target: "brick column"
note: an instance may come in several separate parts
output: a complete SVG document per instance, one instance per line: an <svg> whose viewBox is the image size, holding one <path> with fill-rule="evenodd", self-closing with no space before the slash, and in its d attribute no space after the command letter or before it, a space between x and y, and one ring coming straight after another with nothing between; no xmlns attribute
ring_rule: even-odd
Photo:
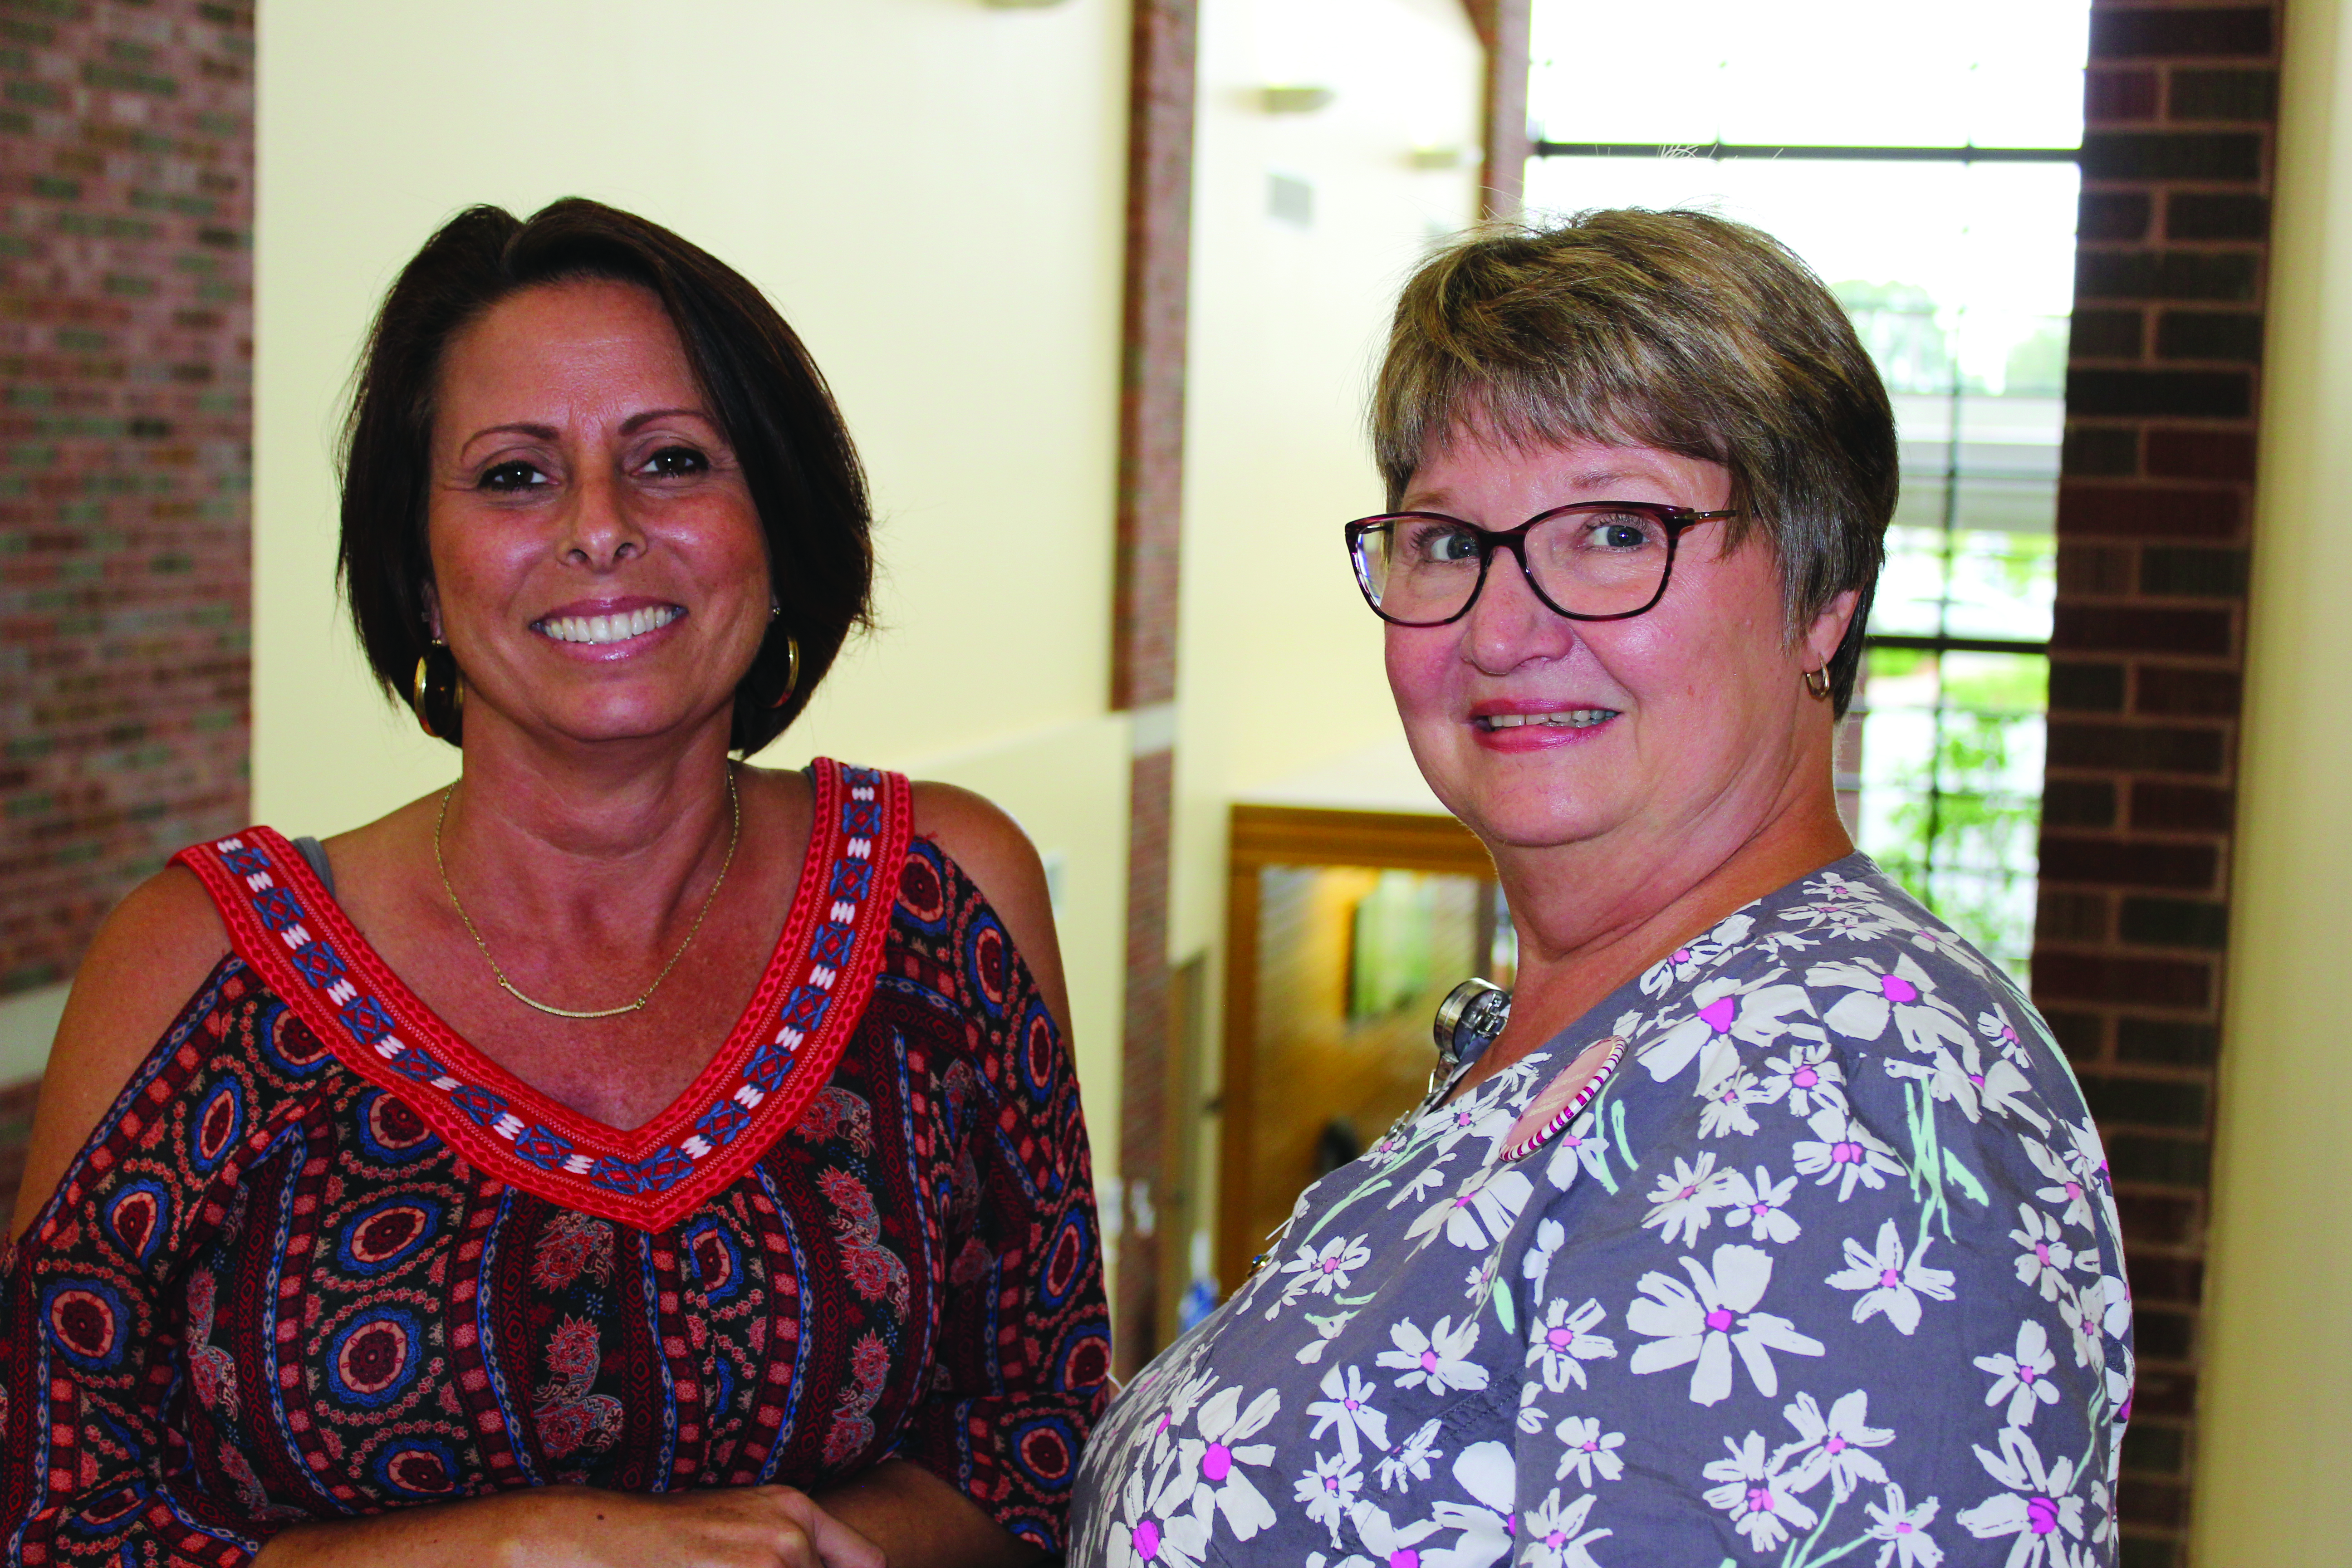
<svg viewBox="0 0 2352 1568"><path fill-rule="evenodd" d="M1135 0L1130 65L1130 113L1119 482L1117 518L1111 707L1135 714L1128 851L1119 1192L1122 1227L1114 1294L1115 1354L1122 1375L1139 1367L1167 1337L1157 1319L1162 1291L1158 1209L1168 1185L1165 1153L1170 1052L1169 941L1176 655L1198 0Z"/></svg>
<svg viewBox="0 0 2352 1568"><path fill-rule="evenodd" d="M2137 1310L2140 1385L2122 1463L2123 1561L2133 1568L2183 1562L2194 1438L2211 1103L2218 1057L2263 316L2277 34L2273 6L2135 6L2094 0L2063 475L2033 992L2077 1069L2110 1152Z"/></svg>
<svg viewBox="0 0 2352 1568"><path fill-rule="evenodd" d="M0 10L0 995L68 977L102 916L174 847L240 826L247 808L254 16L250 5L180 0L63 0Z"/></svg>

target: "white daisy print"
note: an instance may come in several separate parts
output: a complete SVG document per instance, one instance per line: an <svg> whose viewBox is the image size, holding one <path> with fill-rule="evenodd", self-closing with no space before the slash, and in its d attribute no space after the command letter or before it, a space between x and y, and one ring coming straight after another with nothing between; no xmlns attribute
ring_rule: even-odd
<svg viewBox="0 0 2352 1568"><path fill-rule="evenodd" d="M1289 1278L1279 1299L1265 1314L1270 1321L1284 1308L1308 1292L1328 1296L1349 1287L1354 1272L1369 1264L1373 1255L1365 1236L1351 1238L1334 1237L1318 1248L1310 1243L1300 1245L1295 1257L1281 1266L1281 1273Z"/></svg>
<svg viewBox="0 0 2352 1568"><path fill-rule="evenodd" d="M1581 1485L1591 1489L1599 1481L1611 1481L1622 1478L1625 1465L1617 1451L1624 1446L1626 1436L1621 1432L1604 1432L1599 1419L1570 1415L1559 1423L1555 1434L1563 1447L1555 1479L1566 1480L1572 1473Z"/></svg>
<svg viewBox="0 0 2352 1568"><path fill-rule="evenodd" d="M1800 1436L1782 1452L1797 1460L1789 1483L1799 1491L1810 1490L1826 1478L1831 1481L1834 1499L1843 1503L1864 1482L1885 1482L1888 1478L1880 1461L1867 1450L1893 1443L1895 1432L1867 1426L1867 1391L1854 1390L1838 1399L1825 1415L1811 1394L1800 1393L1783 1413Z"/></svg>
<svg viewBox="0 0 2352 1568"><path fill-rule="evenodd" d="M1429 1479L1432 1463L1443 1456L1435 1442L1442 1425L1439 1419L1432 1417L1376 1465L1376 1473L1381 1491L1406 1489L1412 1481Z"/></svg>
<svg viewBox="0 0 2352 1568"><path fill-rule="evenodd" d="M1728 1173L1716 1171L1716 1157L1711 1152L1700 1153L1695 1164L1676 1156L1673 1174L1661 1173L1649 1197L1652 1206L1643 1223L1644 1228L1661 1226L1661 1240L1669 1245L1691 1245L1712 1220L1712 1211L1728 1202Z"/></svg>
<svg viewBox="0 0 2352 1568"><path fill-rule="evenodd" d="M1589 1299L1571 1311L1565 1298L1549 1301L1543 1316L1530 1322L1528 1365L1542 1367L1542 1385L1554 1394L1587 1384L1583 1362L1615 1358L1617 1352L1613 1339L1591 1331L1605 1319L1606 1311L1596 1300Z"/></svg>
<svg viewBox="0 0 2352 1568"><path fill-rule="evenodd" d="M1342 1450L1352 1462L1360 1457L1360 1441L1380 1451L1387 1448L1386 1416L1370 1404L1376 1394L1357 1366L1328 1370L1320 1384L1325 1399L1308 1404L1306 1410L1317 1419L1309 1433L1310 1439L1320 1439L1326 1432L1335 1430Z"/></svg>
<svg viewBox="0 0 2352 1568"><path fill-rule="evenodd" d="M1781 1460L1777 1457L1768 1458L1764 1437L1752 1430L1737 1445L1728 1436L1722 1439L1730 1458L1710 1461L1702 1468L1706 1479L1722 1483L1703 1493L1706 1504L1731 1515L1735 1529L1748 1540L1751 1550L1760 1552L1776 1550L1796 1531L1810 1530L1820 1517L1798 1497L1781 1474Z"/></svg>
<svg viewBox="0 0 2352 1568"><path fill-rule="evenodd" d="M1332 1547L1339 1546L1339 1529L1360 1491L1363 1479L1355 1458L1344 1454L1315 1457L1313 1468L1301 1472L1293 1488L1293 1500L1303 1505L1306 1517L1328 1530Z"/></svg>
<svg viewBox="0 0 2352 1568"><path fill-rule="evenodd" d="M2014 1262L2018 1282L2036 1290L2045 1301L2054 1301L2059 1292L2069 1285L2064 1273L2074 1265L2074 1253L2063 1238L2062 1224L2026 1204L2020 1204L2021 1228L2010 1231L2010 1238L2023 1249Z"/></svg>
<svg viewBox="0 0 2352 1568"><path fill-rule="evenodd" d="M1957 1515L1957 1521L1979 1539L2014 1538L2003 1568L2071 1568L2072 1555L2066 1542L2084 1537L2084 1500L2073 1494L2073 1462L2061 1456L2045 1465L2031 1436L2021 1428L2008 1427L2000 1432L1998 1455L1978 1447L1974 1449L1984 1468L2005 1490Z"/></svg>
<svg viewBox="0 0 2352 1568"><path fill-rule="evenodd" d="M1490 1377L1487 1369L1472 1359L1481 1330L1475 1315L1456 1327L1450 1316L1439 1319L1433 1329L1425 1333L1409 1319L1392 1325L1389 1333L1394 1349L1378 1353L1377 1365L1400 1372L1394 1384L1402 1390L1426 1386L1433 1393L1450 1390L1475 1391L1486 1387Z"/></svg>
<svg viewBox="0 0 2352 1568"><path fill-rule="evenodd" d="M1780 1054L1766 1057L1759 1088L1762 1104L1785 1104L1790 1111L1803 1119L1824 1108L1843 1111L1846 1107L1843 1067L1836 1058L1836 1047L1824 1041L1792 1040Z"/></svg>
<svg viewBox="0 0 2352 1568"><path fill-rule="evenodd" d="M2057 1363L2049 1347L2047 1331L2040 1321L2030 1317L2020 1323L2014 1352L1976 1357L1972 1364L1995 1377L1984 1401L1989 1407L2008 1400L2003 1425L2021 1427L2030 1425L2040 1405L2058 1404L2062 1394L2051 1376Z"/></svg>
<svg viewBox="0 0 2352 1568"><path fill-rule="evenodd" d="M1874 1252L1849 1237L1843 1244L1847 1267L1830 1275L1825 1282L1836 1289L1862 1291L1852 1310L1856 1324L1882 1312L1903 1335L1914 1334L1922 1315L1920 1296L1941 1301L1954 1300L1953 1273L1927 1267L1922 1260L1934 1237L1922 1238L1916 1249L1906 1255L1895 1223L1882 1222Z"/></svg>
<svg viewBox="0 0 2352 1568"><path fill-rule="evenodd" d="M1198 1495L1209 1500L1236 1540L1246 1541L1276 1522L1276 1511L1242 1467L1262 1468L1272 1463L1276 1449L1272 1442L1249 1443L1248 1438L1260 1435L1279 1411L1280 1393L1271 1388L1260 1393L1244 1410L1240 1407L1240 1388L1228 1386L1203 1405L1198 1422L1199 1437L1183 1439L1184 1465L1199 1475Z"/></svg>
<svg viewBox="0 0 2352 1568"><path fill-rule="evenodd" d="M1656 1270L1643 1275L1638 1288L1646 1299L1634 1300L1626 1310L1628 1325L1653 1341L1634 1351L1629 1365L1634 1373L1648 1373L1696 1363L1688 1392L1693 1402L1712 1406L1728 1395L1732 1387L1732 1361L1735 1351L1758 1391L1769 1396L1779 1392L1772 1352L1820 1357L1825 1351L1821 1342L1799 1333L1786 1319L1754 1310L1769 1285L1772 1265L1770 1255L1747 1246L1717 1247L1709 1268L1686 1256L1680 1262L1692 1283L1687 1285Z"/></svg>
<svg viewBox="0 0 2352 1568"><path fill-rule="evenodd" d="M1849 1200L1856 1184L1874 1191L1884 1189L1887 1176L1905 1174L1905 1168L1891 1147L1843 1109L1827 1108L1806 1119L1815 1138L1797 1141L1792 1147L1793 1163L1799 1173L1816 1177L1815 1185L1838 1184L1840 1203Z"/></svg>
<svg viewBox="0 0 2352 1568"><path fill-rule="evenodd" d="M1908 1504L1902 1486L1890 1482L1885 1486L1884 1506L1865 1503L1864 1511L1871 1522L1866 1536L1883 1543L1874 1568L1938 1568L1945 1555L1927 1531L1937 1515L1939 1500L1932 1496L1915 1507Z"/></svg>
<svg viewBox="0 0 2352 1568"><path fill-rule="evenodd" d="M1528 1568L1601 1568L1586 1549L1587 1543L1612 1534L1607 1528L1585 1530L1585 1524L1596 1500L1596 1494L1588 1492L1562 1506L1559 1489L1554 1488L1543 1502L1528 1510L1520 1522L1526 1534L1518 1562Z"/></svg>
<svg viewBox="0 0 2352 1568"><path fill-rule="evenodd" d="M1775 1184L1763 1165L1755 1168L1753 1178L1735 1171L1727 1173L1725 1225L1730 1228L1747 1228L1753 1241L1782 1244L1793 1241L1802 1233L1801 1225L1787 1210L1798 1184L1793 1174Z"/></svg>

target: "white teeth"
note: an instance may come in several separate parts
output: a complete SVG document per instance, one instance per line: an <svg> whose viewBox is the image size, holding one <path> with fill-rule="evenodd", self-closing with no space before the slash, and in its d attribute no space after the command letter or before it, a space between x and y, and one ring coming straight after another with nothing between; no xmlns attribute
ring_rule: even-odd
<svg viewBox="0 0 2352 1568"><path fill-rule="evenodd" d="M614 615L590 616L566 616L535 623L535 629L556 640L575 644L604 645L627 640L663 626L686 614L681 606L664 605Z"/></svg>
<svg viewBox="0 0 2352 1568"><path fill-rule="evenodd" d="M1522 727L1531 725L1578 728L1592 727L1616 716L1616 710L1602 709L1579 710L1533 713L1502 713L1485 716L1477 721L1489 731Z"/></svg>

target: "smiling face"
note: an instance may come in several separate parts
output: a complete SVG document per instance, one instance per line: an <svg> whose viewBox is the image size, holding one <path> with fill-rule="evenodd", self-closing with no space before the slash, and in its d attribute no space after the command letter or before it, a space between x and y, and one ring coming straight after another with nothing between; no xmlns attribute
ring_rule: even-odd
<svg viewBox="0 0 2352 1568"><path fill-rule="evenodd" d="M604 279L534 287L506 299L449 343L440 372L431 447L427 538L435 580L428 596L436 633L449 643L467 682L467 740L473 742L486 721L576 742L646 738L727 722L734 690L766 635L771 600L765 538L745 480L659 301L645 289Z"/></svg>
<svg viewBox="0 0 2352 1568"><path fill-rule="evenodd" d="M1664 597L1645 614L1620 622L1572 622L1540 604L1510 554L1497 552L1478 600L1461 620L1436 627L1386 626L1386 668L1412 752L1437 796L1499 851L1609 841L1640 863L1689 851L1730 853L1773 819L1796 789L1828 789L1829 706L1806 696L1801 677L1833 653L1853 596L1846 595L1792 645L1787 635L1780 572L1761 529L1751 528L1743 546L1724 554L1724 522L1698 524L1682 537ZM1730 476L1721 466L1651 448L1578 441L1519 450L1458 431L1417 468L1401 510L1437 511L1498 531L1570 501L1651 500L1703 511L1729 505Z"/></svg>

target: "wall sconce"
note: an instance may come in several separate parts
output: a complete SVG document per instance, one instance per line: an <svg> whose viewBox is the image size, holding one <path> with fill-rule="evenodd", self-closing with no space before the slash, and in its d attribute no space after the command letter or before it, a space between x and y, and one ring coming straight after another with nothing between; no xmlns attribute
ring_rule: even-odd
<svg viewBox="0 0 2352 1568"><path fill-rule="evenodd" d="M1300 85L1266 86L1260 90L1260 102L1264 111L1272 114L1293 114L1310 113L1322 110L1334 100L1336 93L1328 87Z"/></svg>

